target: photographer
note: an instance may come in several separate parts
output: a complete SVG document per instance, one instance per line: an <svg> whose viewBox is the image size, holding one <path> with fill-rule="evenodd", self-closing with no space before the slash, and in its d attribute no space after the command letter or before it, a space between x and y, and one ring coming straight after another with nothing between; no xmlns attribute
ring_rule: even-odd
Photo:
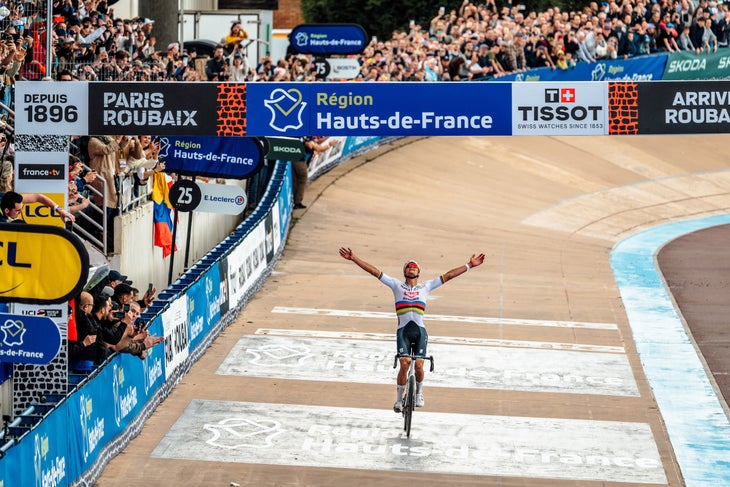
<svg viewBox="0 0 730 487"><path fill-rule="evenodd" d="M208 81L227 81L229 77L228 72L228 65L227 61L223 56L223 46L217 45L214 51L214 56L208 60L205 67L205 71Z"/></svg>
<svg viewBox="0 0 730 487"><path fill-rule="evenodd" d="M78 191L77 185L74 180L69 180L68 185L68 192L69 212L74 215L86 209L90 204L89 199L82 196Z"/></svg>

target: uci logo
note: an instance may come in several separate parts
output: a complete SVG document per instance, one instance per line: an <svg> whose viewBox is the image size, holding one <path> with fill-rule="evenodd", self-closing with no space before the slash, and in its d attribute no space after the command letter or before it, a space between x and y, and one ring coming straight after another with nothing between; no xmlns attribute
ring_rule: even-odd
<svg viewBox="0 0 730 487"><path fill-rule="evenodd" d="M302 115L307 103L303 101L303 97L301 92L294 88L287 90L277 88L270 93L269 99L264 101L265 106L270 110L271 114L270 127L279 132L285 132L289 129L297 130L303 126Z"/></svg>

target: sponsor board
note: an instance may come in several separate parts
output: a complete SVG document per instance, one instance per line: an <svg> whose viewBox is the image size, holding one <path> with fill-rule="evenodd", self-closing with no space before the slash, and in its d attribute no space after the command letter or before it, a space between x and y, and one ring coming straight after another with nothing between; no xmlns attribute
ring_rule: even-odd
<svg viewBox="0 0 730 487"><path fill-rule="evenodd" d="M76 296L82 289L87 280L89 268L89 259L87 251L80 239L72 233L60 228L44 225L32 225L0 224L0 302L10 302L44 304L49 303L62 303Z"/></svg>
<svg viewBox="0 0 730 487"><path fill-rule="evenodd" d="M590 481L665 484L666 478L650 426L644 423L438 413L419 410L415 416L410 440L402 437L402 418L388 409L345 408L237 402L193 400L150 455L156 458L358 469L369 470L539 478Z"/></svg>
<svg viewBox="0 0 730 487"><path fill-rule="evenodd" d="M603 135L607 133L607 85L603 83L518 83L513 86L512 127L512 135Z"/></svg>
<svg viewBox="0 0 730 487"><path fill-rule="evenodd" d="M291 46L297 53L308 54L339 54L344 55L361 53L368 41L367 32L358 24L341 24L329 23L327 24L302 24L295 27L289 35Z"/></svg>
<svg viewBox="0 0 730 487"><path fill-rule="evenodd" d="M638 133L643 134L677 134L700 133L730 133L730 91L726 82L716 81L686 81L688 82L642 83L638 84Z"/></svg>
<svg viewBox="0 0 730 487"><path fill-rule="evenodd" d="M66 180L66 166L61 164L18 164L18 180Z"/></svg>
<svg viewBox="0 0 730 487"><path fill-rule="evenodd" d="M193 176L205 176L217 178L247 179L253 176L261 168L264 159L261 148L256 140L248 137L171 137L161 137L161 149L160 158L165 161L167 171Z"/></svg>
<svg viewBox="0 0 730 487"><path fill-rule="evenodd" d="M305 153L302 138L274 137L265 137L268 147L265 157L268 160L299 161L304 159Z"/></svg>
<svg viewBox="0 0 730 487"><path fill-rule="evenodd" d="M668 54L666 66L662 79L669 80L721 79L730 77L730 55L721 48L718 52L712 53L703 53L698 57L694 52L682 51Z"/></svg>
<svg viewBox="0 0 730 487"><path fill-rule="evenodd" d="M25 315L0 313L0 362L8 362L32 364L47 364L53 360L59 352L61 343L61 334L55 322L49 318Z"/></svg>
<svg viewBox="0 0 730 487"><path fill-rule="evenodd" d="M511 85L507 83L448 83L380 82L351 84L331 83L253 83L248 85L247 100L249 113L267 113L268 116L249 117L247 129L250 136L269 136L273 135L304 136L323 134L331 136L380 135L510 135Z"/></svg>
<svg viewBox="0 0 730 487"><path fill-rule="evenodd" d="M162 314L162 320L164 336L165 368L165 379L169 379L171 375L175 372L175 369L185 363L189 353L189 330L188 321L187 298L183 295L174 300L170 305Z"/></svg>
<svg viewBox="0 0 730 487"><path fill-rule="evenodd" d="M194 88L184 83L141 83L119 82L114 84L104 83L89 83L89 101L88 130L95 134L162 135L216 135L217 125L217 83L202 83ZM193 89L195 96L190 96Z"/></svg>
<svg viewBox="0 0 730 487"><path fill-rule="evenodd" d="M17 134L42 135L88 135L88 116L89 108L88 83L45 82L19 81L15 86L15 101L16 105L15 130Z"/></svg>
<svg viewBox="0 0 730 487"><path fill-rule="evenodd" d="M427 353L434 355L436 366L434 373L427 374L429 387L449 387L582 394L591 394L638 397L639 393L627 358L624 354L512 348L497 346L473 346L430 343ZM238 341L216 372L220 375L227 375L359 383L393 384L396 373L392 363L395 353L395 338L392 343L379 341L261 336L247 335Z"/></svg>
<svg viewBox="0 0 730 487"><path fill-rule="evenodd" d="M245 209L247 202L246 194L242 188L235 185L217 184L196 182L201 191L201 200L199 205L197 206L196 211L232 215L238 215Z"/></svg>

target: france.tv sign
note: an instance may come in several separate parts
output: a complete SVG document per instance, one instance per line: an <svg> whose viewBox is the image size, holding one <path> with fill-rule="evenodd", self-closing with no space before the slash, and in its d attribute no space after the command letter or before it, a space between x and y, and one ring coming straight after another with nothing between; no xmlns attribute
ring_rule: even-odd
<svg viewBox="0 0 730 487"><path fill-rule="evenodd" d="M302 54L328 55L335 54L341 55L358 54L362 52L367 44L368 40L367 32L358 24L302 24L295 27L290 34L290 43L295 51Z"/></svg>

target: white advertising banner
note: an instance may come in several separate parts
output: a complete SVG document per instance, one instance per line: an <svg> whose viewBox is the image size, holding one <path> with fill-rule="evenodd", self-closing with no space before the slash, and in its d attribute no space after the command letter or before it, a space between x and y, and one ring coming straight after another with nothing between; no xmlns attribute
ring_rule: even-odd
<svg viewBox="0 0 730 487"><path fill-rule="evenodd" d="M15 84L15 102L16 106L15 129L17 134L40 135L84 135L88 133L88 83L82 82L48 82L20 81Z"/></svg>
<svg viewBox="0 0 730 487"><path fill-rule="evenodd" d="M608 91L606 83L598 82L567 82L563 83L547 82L536 83L526 82L522 83L514 83L512 87L512 135L608 135Z"/></svg>
<svg viewBox="0 0 730 487"><path fill-rule="evenodd" d="M174 373L175 369L185 361L189 354L188 318L187 305L187 296L183 295L173 302L170 305L162 314L162 319L165 341L164 339L165 355L165 371L167 380Z"/></svg>

